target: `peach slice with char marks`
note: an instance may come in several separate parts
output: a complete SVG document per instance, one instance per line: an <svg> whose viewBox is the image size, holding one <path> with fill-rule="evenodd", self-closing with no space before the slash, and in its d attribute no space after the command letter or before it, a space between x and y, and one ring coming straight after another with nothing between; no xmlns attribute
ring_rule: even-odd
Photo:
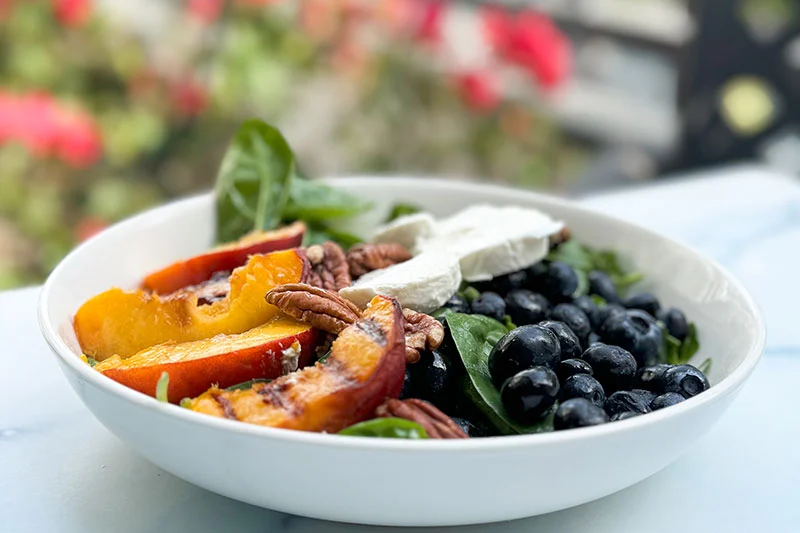
<svg viewBox="0 0 800 533"><path fill-rule="evenodd" d="M198 295L186 289L164 297L144 290L127 291L117 288L106 291L87 301L77 312L74 319L74 328L83 352L99 361L116 354L125 359L144 349L166 342L188 342L212 337L216 335L241 333L266 322L280 312L276 307L266 302L263 296L271 289L282 284L299 282L305 279L309 268L304 252L297 250L286 250L263 255L253 255L246 265L234 270L230 278L230 291L226 297L207 305L198 305Z"/></svg>
<svg viewBox="0 0 800 533"><path fill-rule="evenodd" d="M186 402L184 406L198 412L265 426L316 432L337 432L348 426L372 417L376 408L388 398L398 397L402 388L405 371L405 343L402 311L396 300L377 295L359 320L342 331L332 345L331 354L325 362L282 377L269 383L259 383L247 390L227 391L213 388L196 398Z"/></svg>
<svg viewBox="0 0 800 533"><path fill-rule="evenodd" d="M161 294L168 294L183 288L200 284L210 279L215 272L232 270L245 264L251 255L262 254L301 246L306 226L301 222L296 222L288 226L271 231L253 231L235 242L216 247L204 253L172 264L145 277L142 288Z"/></svg>
<svg viewBox="0 0 800 533"><path fill-rule="evenodd" d="M116 355L99 362L94 368L109 378L138 391L152 396L162 372L167 372L170 378L168 390L169 401L175 403L184 398L199 395L213 385L226 387L258 378L274 379L284 373L284 361L290 365L289 371L306 365L315 347L317 331L310 326L280 314L265 324L240 334L220 335L207 339L182 343L166 343L157 345L124 359Z"/></svg>

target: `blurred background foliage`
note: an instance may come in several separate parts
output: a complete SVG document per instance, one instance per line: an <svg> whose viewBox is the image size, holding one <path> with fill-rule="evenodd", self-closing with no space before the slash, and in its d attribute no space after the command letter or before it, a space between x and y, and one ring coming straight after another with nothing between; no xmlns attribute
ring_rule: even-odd
<svg viewBox="0 0 800 533"><path fill-rule="evenodd" d="M555 123L513 96L515 92L534 92L547 99L571 73L571 43L545 15L527 11L516 17L501 9L465 9L429 0L333 1L194 0L175 2L114 3L86 0L0 0L0 289L40 281L71 247L113 222L168 199L209 188L229 138L243 120L254 115L277 124L287 134L306 174L314 176L350 173L425 173L487 179L534 187L559 187L586 163L586 146L566 135ZM470 46L453 46L453 33L474 38Z"/></svg>

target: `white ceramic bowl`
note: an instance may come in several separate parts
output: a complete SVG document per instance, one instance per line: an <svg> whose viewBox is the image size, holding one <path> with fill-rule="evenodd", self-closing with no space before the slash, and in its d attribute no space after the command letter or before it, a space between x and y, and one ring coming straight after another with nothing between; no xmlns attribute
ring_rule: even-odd
<svg viewBox="0 0 800 533"><path fill-rule="evenodd" d="M211 245L214 228L213 199L208 195L181 201L145 213L110 228L77 248L53 272L43 289L39 309L41 329L71 385L93 414L111 431L134 450L176 476L220 494L258 506L323 519L381 525L460 525L506 520L550 512L598 499L646 478L671 463L708 430L729 405L761 356L766 336L762 318L751 297L727 271L692 250L656 234L565 201L523 191L475 184L396 178L351 178L332 180L332 184L376 202L379 209L359 223L362 229L373 227L394 201L410 201L442 216L477 202L534 206L566 221L576 238L588 244L616 249L634 261L664 304L680 306L697 324L702 345L694 363L712 356L711 390L678 405L645 416L594 427L546 434L451 441L410 441L348 437L265 428L201 415L135 392L97 373L79 360L79 350L71 326L72 315L86 299L113 286L134 287L144 274L180 258L201 252Z"/></svg>

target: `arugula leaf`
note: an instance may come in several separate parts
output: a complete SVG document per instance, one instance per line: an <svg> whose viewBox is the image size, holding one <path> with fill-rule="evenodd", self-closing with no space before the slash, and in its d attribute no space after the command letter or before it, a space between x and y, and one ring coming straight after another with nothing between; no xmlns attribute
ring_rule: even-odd
<svg viewBox="0 0 800 533"><path fill-rule="evenodd" d="M412 421L404 419L391 417L370 420L352 425L342 430L337 434L342 435L369 437L410 439L421 439L428 438L427 434L423 427Z"/></svg>
<svg viewBox="0 0 800 533"><path fill-rule="evenodd" d="M488 357L493 347L507 332L505 325L493 319L480 315L470 315L458 313L448 313L446 317L454 341L466 369L469 380L465 387L465 392L479 409L485 413L501 433L507 434L524 433L535 433L552 430L552 418L545 417L542 421L531 426L523 426L512 420L503 408L499 391L492 382L488 367Z"/></svg>
<svg viewBox="0 0 800 533"><path fill-rule="evenodd" d="M386 220L387 223L392 221L400 217L416 213L421 211L421 208L417 207L417 206L405 203L395 203L392 208L389 215Z"/></svg>
<svg viewBox="0 0 800 533"><path fill-rule="evenodd" d="M322 222L330 219L350 217L369 210L373 207L371 203L363 200L355 196L317 181L300 178L296 176L290 183L288 201L282 213L282 217L286 220L302 220L306 222Z"/></svg>
<svg viewBox="0 0 800 533"><path fill-rule="evenodd" d="M269 383L272 379L259 378L249 380L241 383L230 386L224 389L227 391L247 390L251 389L254 384L261 383Z"/></svg>
<svg viewBox="0 0 800 533"><path fill-rule="evenodd" d="M253 230L268 230L278 226L289 197L290 183L294 174L295 161L293 152L282 134L274 127L258 119L251 119L241 125L223 159L216 181L217 240L221 242L232 241Z"/></svg>
<svg viewBox="0 0 800 533"><path fill-rule="evenodd" d="M156 386L155 397L158 401L166 403L168 402L168 396L169 376L168 372L162 372Z"/></svg>

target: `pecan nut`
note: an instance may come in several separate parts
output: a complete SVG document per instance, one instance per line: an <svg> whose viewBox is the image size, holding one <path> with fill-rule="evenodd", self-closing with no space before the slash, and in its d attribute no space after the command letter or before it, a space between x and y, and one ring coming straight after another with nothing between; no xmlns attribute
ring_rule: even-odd
<svg viewBox="0 0 800 533"><path fill-rule="evenodd" d="M329 333L337 334L357 320L361 315L360 309L352 303L344 299L336 292L305 284L283 284L267 292L266 301L292 317Z"/></svg>
<svg viewBox="0 0 800 533"><path fill-rule="evenodd" d="M352 281L346 256L342 248L334 242L329 241L319 245L309 246L305 251L311 267L307 277L308 284L327 290L336 291L349 286Z"/></svg>
<svg viewBox="0 0 800 533"><path fill-rule="evenodd" d="M433 405L425 401L417 399L400 400L396 399L390 399L376 409L376 415L380 417L396 417L412 421L423 427L430 438L442 439L455 438L468 438L467 434L448 416Z"/></svg>
<svg viewBox="0 0 800 533"><path fill-rule="evenodd" d="M412 256L408 249L397 243L387 243L371 244L370 243L354 245L347 253L347 260L352 278L355 279L371 271L386 268L392 265L409 260Z"/></svg>
<svg viewBox="0 0 800 533"><path fill-rule="evenodd" d="M426 314L417 312L407 308L402 310L405 318L406 363L417 363L421 357L421 351L437 349L444 340L444 329L442 324L434 318Z"/></svg>

